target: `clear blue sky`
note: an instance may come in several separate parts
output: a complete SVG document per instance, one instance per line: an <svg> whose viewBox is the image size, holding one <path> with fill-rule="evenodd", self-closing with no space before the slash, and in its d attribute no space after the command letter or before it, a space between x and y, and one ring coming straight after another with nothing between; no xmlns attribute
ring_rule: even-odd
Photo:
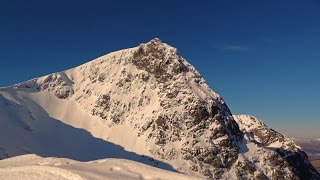
<svg viewBox="0 0 320 180"><path fill-rule="evenodd" d="M1 0L0 8L0 86L6 86L46 74L67 69L79 65L104 54L120 49L135 46L156 37L178 48L180 54L196 67L214 90L222 95L234 114L243 113L252 114L262 119L273 128L289 135L300 136L320 136L320 0L244 0L240 2L239 0L183 1L164 0L156 2L139 0L115 1L35 1L31 0L25 1Z"/></svg>

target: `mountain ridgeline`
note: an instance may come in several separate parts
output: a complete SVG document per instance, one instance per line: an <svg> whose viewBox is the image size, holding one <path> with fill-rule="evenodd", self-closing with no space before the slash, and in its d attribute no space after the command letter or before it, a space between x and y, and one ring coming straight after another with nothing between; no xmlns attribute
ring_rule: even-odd
<svg viewBox="0 0 320 180"><path fill-rule="evenodd" d="M111 157L121 158L137 161L168 170L181 172L187 175L203 178L226 179L320 179L320 175L310 163L306 154L293 141L277 132L270 129L260 120L252 116L245 115L233 116L223 99L208 86L206 82L195 68L177 53L176 49L162 42L157 38L136 47L113 52L82 65L68 70L52 74L8 87L0 89L0 158L4 159L25 154L35 154L47 157L60 157L83 161L87 161Z"/></svg>

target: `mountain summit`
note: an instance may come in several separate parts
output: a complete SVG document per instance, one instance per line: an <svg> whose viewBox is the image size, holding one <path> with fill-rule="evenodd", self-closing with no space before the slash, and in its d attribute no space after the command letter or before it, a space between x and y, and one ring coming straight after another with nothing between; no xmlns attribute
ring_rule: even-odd
<svg viewBox="0 0 320 180"><path fill-rule="evenodd" d="M157 38L133 48L116 51L72 69L38 78L6 88L0 89L0 157L5 158L31 153L46 157L60 157L83 161L88 161L111 157L127 159L141 162L164 169L181 172L192 176L225 179L269 179L319 179L320 175L312 166L304 152L288 138L267 128L264 124L253 117L241 116L233 116L223 99L209 87L196 69L177 53L177 49L165 44Z"/></svg>

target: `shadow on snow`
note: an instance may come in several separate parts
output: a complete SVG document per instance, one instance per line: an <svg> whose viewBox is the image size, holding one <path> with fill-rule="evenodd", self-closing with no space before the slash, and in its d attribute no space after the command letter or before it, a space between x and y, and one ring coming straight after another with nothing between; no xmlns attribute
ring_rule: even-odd
<svg viewBox="0 0 320 180"><path fill-rule="evenodd" d="M7 113L9 118L0 117L0 122L2 126L13 121L17 126L21 126L18 134L12 134L9 136L0 132L0 136L6 136L10 142L20 142L14 146L22 149L14 154L9 153L9 157L32 153L44 157L51 157L66 158L81 161L89 161L107 158L117 158L130 160L142 163L170 171L176 171L170 164L154 159L150 157L127 151L121 146L115 144L93 136L86 130L73 127L49 116L45 110L37 104L31 101L24 105L20 105L7 100L0 93L0 105L1 113ZM30 109L36 110L37 117L33 117ZM24 103L21 99L20 103ZM24 145L20 144L22 141ZM1 147L5 149L7 147Z"/></svg>

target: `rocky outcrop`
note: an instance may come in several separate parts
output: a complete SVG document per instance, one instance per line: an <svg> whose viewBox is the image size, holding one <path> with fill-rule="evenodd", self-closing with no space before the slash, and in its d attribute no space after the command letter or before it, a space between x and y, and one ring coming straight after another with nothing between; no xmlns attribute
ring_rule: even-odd
<svg viewBox="0 0 320 180"><path fill-rule="evenodd" d="M255 148L254 155L250 154L250 158L254 160L250 162L252 162L259 166L261 171L273 179L320 179L320 174L316 170L310 163L306 154L294 141L278 132L267 127L262 121L255 117L248 115L238 115L233 117L238 123L240 128L245 135L246 140L248 145Z"/></svg>

